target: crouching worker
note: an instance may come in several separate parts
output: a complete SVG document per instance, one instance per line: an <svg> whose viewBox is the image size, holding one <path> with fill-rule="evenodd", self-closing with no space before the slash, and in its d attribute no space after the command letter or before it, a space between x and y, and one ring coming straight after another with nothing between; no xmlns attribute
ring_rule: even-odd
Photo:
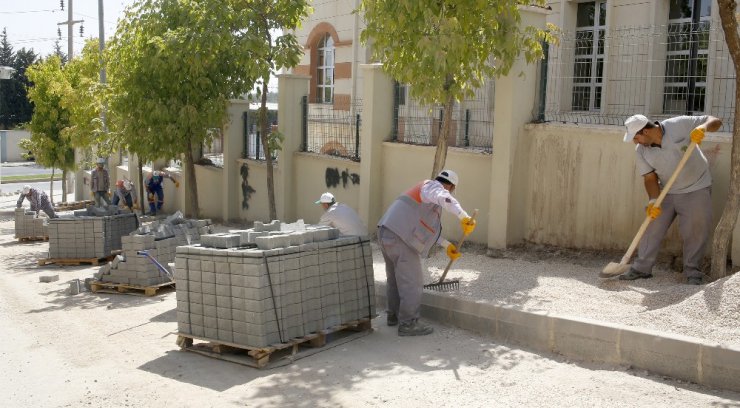
<svg viewBox="0 0 740 408"><path fill-rule="evenodd" d="M150 211L150 215L156 215L156 213L162 209L164 199L163 184L164 178L169 178L175 183L175 187L179 189L179 182L174 179L171 175L163 171L154 171L145 181L145 185L147 192Z"/></svg>
<svg viewBox="0 0 740 408"><path fill-rule="evenodd" d="M116 187L112 201L112 205L120 205L118 204L124 205L129 208L129 210L133 211L135 206L138 204L138 197L135 189L132 182L128 180L118 180L116 183Z"/></svg>
<svg viewBox="0 0 740 408"><path fill-rule="evenodd" d="M59 217L55 213L48 196L43 190L33 188L29 185L25 185L22 190L22 192L17 202L17 208L21 208L23 203L24 199L29 199L31 210L36 212L37 218L41 210L44 211L50 219Z"/></svg>

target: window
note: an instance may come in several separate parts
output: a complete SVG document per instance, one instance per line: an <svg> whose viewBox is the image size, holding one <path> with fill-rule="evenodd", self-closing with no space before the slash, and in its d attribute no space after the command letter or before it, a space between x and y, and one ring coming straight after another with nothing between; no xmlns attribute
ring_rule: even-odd
<svg viewBox="0 0 740 408"><path fill-rule="evenodd" d="M670 0L664 87L663 110L665 114L692 114L704 111L705 107L707 69L711 5L711 0Z"/></svg>
<svg viewBox="0 0 740 408"><path fill-rule="evenodd" d="M334 83L334 43L330 34L326 34L320 41L317 49L318 53L316 85L317 85L317 102L329 104L333 102Z"/></svg>
<svg viewBox="0 0 740 408"><path fill-rule="evenodd" d="M600 110L601 104L602 82L604 63L606 20L606 1L578 3L576 28L575 55L573 77L572 110L581 111L587 111Z"/></svg>

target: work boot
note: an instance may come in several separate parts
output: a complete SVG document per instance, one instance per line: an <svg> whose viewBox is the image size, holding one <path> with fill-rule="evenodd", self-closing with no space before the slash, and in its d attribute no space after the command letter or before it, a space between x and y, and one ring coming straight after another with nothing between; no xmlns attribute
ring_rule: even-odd
<svg viewBox="0 0 740 408"><path fill-rule="evenodd" d="M653 275L650 273L646 273L638 271L632 268L628 271L628 272L621 275L619 275L618 279L621 280L628 280L645 279L652 278Z"/></svg>
<svg viewBox="0 0 740 408"><path fill-rule="evenodd" d="M397 326L399 322L398 318L396 314L391 312L388 312L387 315L387 326Z"/></svg>
<svg viewBox="0 0 740 408"><path fill-rule="evenodd" d="M398 336L421 336L430 334L433 332L433 328L424 324L415 319L409 322L403 322L399 325L398 330Z"/></svg>

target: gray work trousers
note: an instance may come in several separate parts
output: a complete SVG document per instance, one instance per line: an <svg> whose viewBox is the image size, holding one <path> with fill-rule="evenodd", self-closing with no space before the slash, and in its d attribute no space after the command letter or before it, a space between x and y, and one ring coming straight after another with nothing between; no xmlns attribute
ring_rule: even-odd
<svg viewBox="0 0 740 408"><path fill-rule="evenodd" d="M107 206L111 205L111 202L107 191L97 191L93 193L95 194L94 195L95 207L99 207L103 206L103 202L105 202L105 206L107 207Z"/></svg>
<svg viewBox="0 0 740 408"><path fill-rule="evenodd" d="M651 273L657 257L661 243L674 219L678 216L679 229L683 242L683 253L684 273L686 277L703 277L700 267L704 254L704 249L709 236L712 223L711 187L689 193L681 194L667 194L661 205L662 214L650 223L638 246L638 254L632 266L635 270L645 273Z"/></svg>
<svg viewBox="0 0 740 408"><path fill-rule="evenodd" d="M388 309L390 313L395 313L401 323L407 323L420 318L421 301L423 290L423 279L421 257L417 251L408 245L396 234L390 230L381 226L378 232L379 243L385 262L387 281L387 295Z"/></svg>

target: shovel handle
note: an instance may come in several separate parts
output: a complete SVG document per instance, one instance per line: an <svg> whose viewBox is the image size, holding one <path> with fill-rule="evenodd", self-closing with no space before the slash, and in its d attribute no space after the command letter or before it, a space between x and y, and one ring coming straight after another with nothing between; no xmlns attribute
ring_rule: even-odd
<svg viewBox="0 0 740 408"><path fill-rule="evenodd" d="M693 140L689 145L681 160L666 184L663 188L659 196L654 203L654 207L659 207L681 171L685 165L697 145ZM624 265L628 263L637 247L648 226L652 220L649 216L647 216L641 226L620 263Z"/></svg>
<svg viewBox="0 0 740 408"><path fill-rule="evenodd" d="M453 259L450 259L438 283L442 283L444 280L450 268L454 261ZM459 251L467 236L464 233L462 237L458 242L457 247L458 252ZM471 217L471 220L475 220L476 217L479 209L475 209Z"/></svg>

